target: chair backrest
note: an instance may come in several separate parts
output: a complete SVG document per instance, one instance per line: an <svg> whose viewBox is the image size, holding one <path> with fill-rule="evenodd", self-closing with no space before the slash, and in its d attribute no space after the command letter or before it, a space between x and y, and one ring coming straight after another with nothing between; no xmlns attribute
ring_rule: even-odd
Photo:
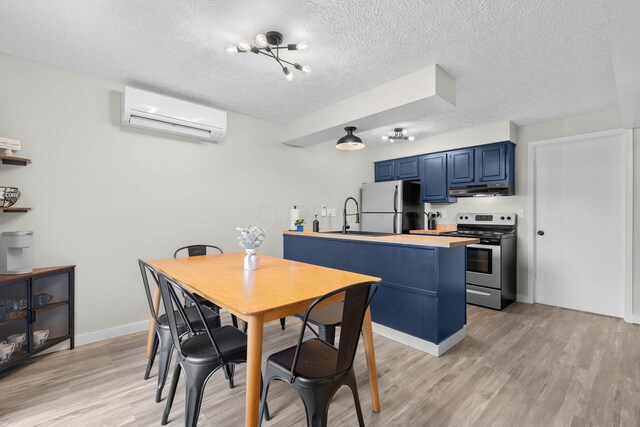
<svg viewBox="0 0 640 427"><path fill-rule="evenodd" d="M158 314L154 305L149 282L149 276L152 276L154 286L158 286L158 277L155 269L141 259L138 259L140 270L142 275L143 283L149 306L150 311L153 318L158 324Z"/></svg>
<svg viewBox="0 0 640 427"><path fill-rule="evenodd" d="M186 250L189 257L196 256L202 256L207 255L207 249L213 249L217 251L221 254L224 252L217 246L201 244L197 244L195 245L191 245L182 247L178 249L174 252L174 258L178 257L179 252Z"/></svg>
<svg viewBox="0 0 640 427"><path fill-rule="evenodd" d="M219 360L223 363L222 355L204 315L200 304L193 305L198 314L199 319L203 326L204 330L203 332L202 327L196 328L187 315L180 297L194 302L195 298L193 294L178 284L162 274L158 273L159 282L162 298L167 315L170 331L174 346L180 353L184 355L181 345L182 341L181 338L182 334L178 326L185 326L189 334L194 335L196 331L206 333L211 341L211 344L217 355Z"/></svg>
<svg viewBox="0 0 640 427"><path fill-rule="evenodd" d="M300 355L300 349L302 345L305 331L309 317L315 308L323 301L339 293L344 293L344 305L343 309L337 361L334 375L342 374L352 367L365 314L371 300L377 291L379 286L376 282L364 282L345 287L331 292L316 299L309 307L305 313L301 330L292 365L291 374L294 378Z"/></svg>

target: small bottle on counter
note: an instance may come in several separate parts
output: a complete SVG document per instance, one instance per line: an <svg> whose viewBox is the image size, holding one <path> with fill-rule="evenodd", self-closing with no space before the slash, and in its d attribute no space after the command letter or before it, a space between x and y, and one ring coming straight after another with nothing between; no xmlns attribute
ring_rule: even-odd
<svg viewBox="0 0 640 427"><path fill-rule="evenodd" d="M313 222L313 232L319 232L319 222L317 218L317 215L315 215L315 218Z"/></svg>

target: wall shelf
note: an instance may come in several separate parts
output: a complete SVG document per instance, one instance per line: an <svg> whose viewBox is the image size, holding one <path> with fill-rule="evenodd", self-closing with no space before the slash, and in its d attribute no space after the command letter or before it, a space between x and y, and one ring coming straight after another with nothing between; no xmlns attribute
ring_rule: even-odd
<svg viewBox="0 0 640 427"><path fill-rule="evenodd" d="M23 207L10 207L6 208L0 208L0 209L3 212L16 213L24 213L28 212L33 208Z"/></svg>
<svg viewBox="0 0 640 427"><path fill-rule="evenodd" d="M32 163L31 159L25 158L16 157L14 156L0 155L0 160L2 164L10 165L25 166Z"/></svg>

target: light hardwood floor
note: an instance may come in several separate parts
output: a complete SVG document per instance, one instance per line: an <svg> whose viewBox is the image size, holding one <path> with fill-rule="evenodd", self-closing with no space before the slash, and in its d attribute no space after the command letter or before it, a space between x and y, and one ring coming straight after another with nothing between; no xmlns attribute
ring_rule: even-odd
<svg viewBox="0 0 640 427"><path fill-rule="evenodd" d="M640 328L617 319L545 306L516 304L501 312L470 306L466 339L442 357L436 358L380 336L375 335L382 413L372 414L363 350L360 345L355 367L367 426L640 426ZM154 404L155 374L148 382L142 379L146 361L144 356L146 333L132 335L40 357L0 377L0 426L158 426L165 402ZM199 426L241 426L244 418L244 365L237 369L236 389L229 390L222 374L218 373L208 384ZM276 383L271 387L269 403L274 419L266 426L304 426L304 409L296 394L284 384ZM281 331L277 322L265 326L265 355L294 343L300 322L288 317L287 330ZM353 403L347 387L337 393L330 409L330 426L357 426ZM168 425L183 426L184 386L181 381Z"/></svg>

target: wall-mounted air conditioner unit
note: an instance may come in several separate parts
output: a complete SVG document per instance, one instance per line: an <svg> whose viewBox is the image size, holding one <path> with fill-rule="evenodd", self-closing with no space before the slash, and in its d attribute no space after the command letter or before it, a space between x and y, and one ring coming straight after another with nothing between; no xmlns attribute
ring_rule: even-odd
<svg viewBox="0 0 640 427"><path fill-rule="evenodd" d="M177 99L125 86L122 96L122 125L151 130L164 133L175 134L202 140L217 142L225 136L227 128L227 113L223 111Z"/></svg>

